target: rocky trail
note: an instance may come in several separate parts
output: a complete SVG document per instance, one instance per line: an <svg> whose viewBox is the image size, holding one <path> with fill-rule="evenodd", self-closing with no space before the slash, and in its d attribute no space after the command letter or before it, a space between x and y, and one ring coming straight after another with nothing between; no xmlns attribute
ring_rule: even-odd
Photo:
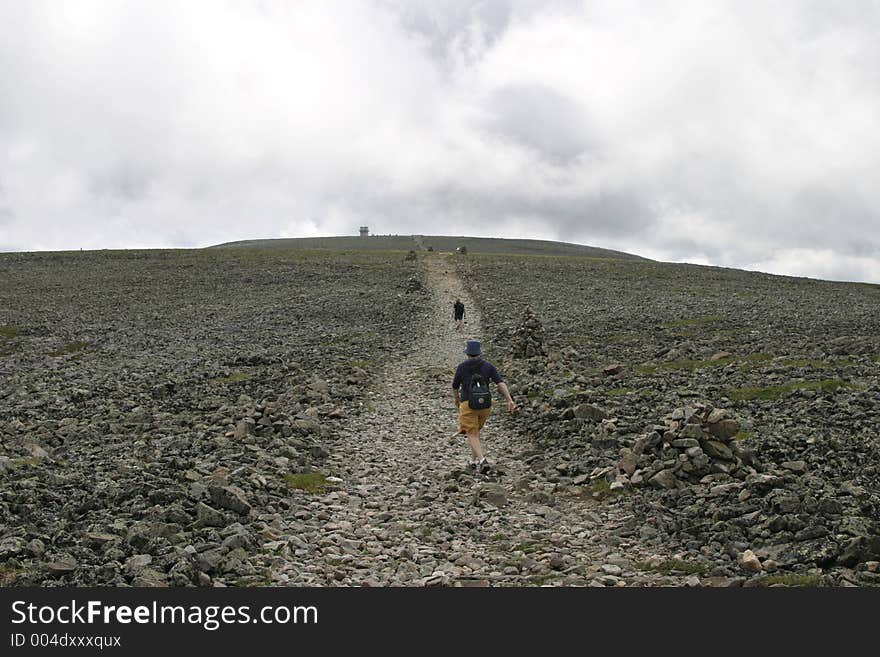
<svg viewBox="0 0 880 657"><path fill-rule="evenodd" d="M633 520L588 497L567 493L531 470L527 462L534 449L517 429L518 418L500 417L506 410L496 410L483 433L483 444L495 470L487 475L474 475L464 470L470 455L464 437L452 437L458 423L449 381L462 358L464 340L483 336L481 317L453 268L440 255L422 258L425 285L433 296L433 316L420 335L415 334L410 349L387 363L369 393L365 411L350 418L332 447L327 466L336 489L316 496L305 492L295 520L286 526L284 538L297 546L291 558L278 560L273 571L272 584L309 585L431 586L568 585L610 586L699 583L697 577L683 573L670 577L638 568L666 561L615 535L618 529L632 530ZM449 314L454 298L461 298L468 309L465 331L455 332ZM486 345L487 358L492 359L493 345Z"/></svg>

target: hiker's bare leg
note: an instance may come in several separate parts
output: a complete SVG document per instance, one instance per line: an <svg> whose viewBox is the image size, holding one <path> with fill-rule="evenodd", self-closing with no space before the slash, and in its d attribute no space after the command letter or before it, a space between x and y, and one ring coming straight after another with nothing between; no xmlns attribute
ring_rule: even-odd
<svg viewBox="0 0 880 657"><path fill-rule="evenodd" d="M475 460L482 460L484 456L480 440L480 431L472 431L467 433L468 442Z"/></svg>

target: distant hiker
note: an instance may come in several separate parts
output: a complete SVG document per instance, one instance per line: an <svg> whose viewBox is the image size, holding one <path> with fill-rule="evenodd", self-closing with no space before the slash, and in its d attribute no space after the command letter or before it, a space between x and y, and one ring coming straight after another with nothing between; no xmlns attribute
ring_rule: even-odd
<svg viewBox="0 0 880 657"><path fill-rule="evenodd" d="M485 473L491 468L483 452L480 440L480 432L491 413L491 395L488 388L488 382L493 381L506 399L508 411L512 414L516 409L508 388L496 367L491 363L481 358L481 345L479 341L469 339L464 353L469 357L457 367L452 383L455 401L459 410L459 430L454 436L465 434L472 452L471 470Z"/></svg>
<svg viewBox="0 0 880 657"><path fill-rule="evenodd" d="M453 316L455 323L455 328L460 331L462 327L463 319L465 312L465 305L457 298L453 306Z"/></svg>

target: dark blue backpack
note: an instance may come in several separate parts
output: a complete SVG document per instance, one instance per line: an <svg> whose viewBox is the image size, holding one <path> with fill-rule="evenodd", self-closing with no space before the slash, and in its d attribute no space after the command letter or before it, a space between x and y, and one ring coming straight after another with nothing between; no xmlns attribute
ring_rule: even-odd
<svg viewBox="0 0 880 657"><path fill-rule="evenodd" d="M482 410L491 408L492 402L489 386L489 381L481 374L482 361L478 360L476 366L472 371L468 393L468 405L470 409L477 410Z"/></svg>

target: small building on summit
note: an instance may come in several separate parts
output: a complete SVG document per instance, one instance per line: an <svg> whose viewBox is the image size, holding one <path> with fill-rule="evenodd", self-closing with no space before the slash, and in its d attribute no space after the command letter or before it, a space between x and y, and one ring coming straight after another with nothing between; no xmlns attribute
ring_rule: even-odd
<svg viewBox="0 0 880 657"><path fill-rule="evenodd" d="M369 230L368 226L361 226L359 229L360 237L368 237L369 235Z"/></svg>

